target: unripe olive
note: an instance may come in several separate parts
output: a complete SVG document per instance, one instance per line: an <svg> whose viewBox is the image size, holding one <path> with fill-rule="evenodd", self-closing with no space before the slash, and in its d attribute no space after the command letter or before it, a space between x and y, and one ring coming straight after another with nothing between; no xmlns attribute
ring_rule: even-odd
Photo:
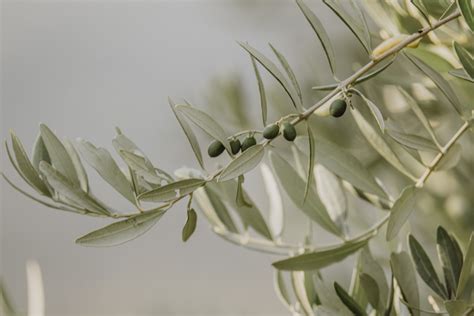
<svg viewBox="0 0 474 316"><path fill-rule="evenodd" d="M276 124L268 124L263 131L263 137L267 139L273 139L278 136L279 132L279 126Z"/></svg>
<svg viewBox="0 0 474 316"><path fill-rule="evenodd" d="M291 124L287 122L283 124L283 135L285 139L289 141L293 141L296 138L297 134L295 127Z"/></svg>
<svg viewBox="0 0 474 316"><path fill-rule="evenodd" d="M255 137L251 136L246 137L242 143L242 144L241 148L242 152L246 151L247 149L257 144Z"/></svg>
<svg viewBox="0 0 474 316"><path fill-rule="evenodd" d="M217 140L215 140L209 145L208 150L208 155L211 157L218 157L225 149L224 145L219 141Z"/></svg>
<svg viewBox="0 0 474 316"><path fill-rule="evenodd" d="M241 143L239 139L234 139L230 141L230 145L232 154L235 155L240 151L241 147Z"/></svg>
<svg viewBox="0 0 474 316"><path fill-rule="evenodd" d="M346 101L343 99L338 99L333 102L332 103L330 107L330 114L334 117L340 117L345 113L347 106Z"/></svg>

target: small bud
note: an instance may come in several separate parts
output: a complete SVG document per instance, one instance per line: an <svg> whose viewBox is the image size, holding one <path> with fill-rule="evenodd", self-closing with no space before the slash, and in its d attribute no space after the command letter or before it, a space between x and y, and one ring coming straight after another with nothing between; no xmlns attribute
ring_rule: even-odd
<svg viewBox="0 0 474 316"><path fill-rule="evenodd" d="M235 155L240 151L241 147L241 143L239 139L234 139L230 141L230 145L232 154Z"/></svg>
<svg viewBox="0 0 474 316"><path fill-rule="evenodd" d="M276 124L269 124L271 125L267 125L263 131L263 137L267 139L273 139L278 136L279 132L279 126Z"/></svg>
<svg viewBox="0 0 474 316"><path fill-rule="evenodd" d="M216 157L218 157L225 149L224 145L219 141L215 140L209 145L208 150L208 155L213 158Z"/></svg>
<svg viewBox="0 0 474 316"><path fill-rule="evenodd" d="M287 122L283 124L283 135L286 140L290 141L294 141L295 137L296 139L297 133L295 127L291 124Z"/></svg>
<svg viewBox="0 0 474 316"><path fill-rule="evenodd" d="M246 151L247 149L257 144L255 137L251 136L246 137L242 143L242 144L241 148L242 152Z"/></svg>
<svg viewBox="0 0 474 316"><path fill-rule="evenodd" d="M343 99L338 99L333 102L332 103L330 107L330 114L334 117L340 117L345 113L347 106L346 101Z"/></svg>

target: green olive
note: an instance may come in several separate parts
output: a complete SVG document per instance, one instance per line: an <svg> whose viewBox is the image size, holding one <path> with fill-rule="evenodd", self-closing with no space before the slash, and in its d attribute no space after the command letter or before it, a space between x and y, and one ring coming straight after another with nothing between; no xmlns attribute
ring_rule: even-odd
<svg viewBox="0 0 474 316"><path fill-rule="evenodd" d="M241 143L239 139L234 139L230 141L230 145L232 154L235 155L240 151L241 147Z"/></svg>
<svg viewBox="0 0 474 316"><path fill-rule="evenodd" d="M269 124L271 125L267 125L263 131L263 137L267 139L273 139L278 136L279 132L279 126L276 124Z"/></svg>
<svg viewBox="0 0 474 316"><path fill-rule="evenodd" d="M218 157L225 149L224 145L219 141L215 140L209 145L208 150L208 155L211 157Z"/></svg>
<svg viewBox="0 0 474 316"><path fill-rule="evenodd" d="M343 99L338 99L333 102L332 103L330 107L330 114L334 117L340 117L345 113L347 106L347 104L345 100Z"/></svg>
<svg viewBox="0 0 474 316"><path fill-rule="evenodd" d="M295 127L291 124L287 122L283 124L283 135L286 140L290 141L294 141L295 137L296 139L297 133Z"/></svg>
<svg viewBox="0 0 474 316"><path fill-rule="evenodd" d="M246 137L242 143L242 144L241 148L242 152L246 151L247 149L257 144L255 137L251 136Z"/></svg>

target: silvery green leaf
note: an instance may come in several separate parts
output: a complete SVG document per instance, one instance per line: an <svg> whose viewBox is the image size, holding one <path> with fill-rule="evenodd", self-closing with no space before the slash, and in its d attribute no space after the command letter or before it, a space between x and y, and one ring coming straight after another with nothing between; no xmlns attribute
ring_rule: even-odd
<svg viewBox="0 0 474 316"><path fill-rule="evenodd" d="M189 239L194 232L196 228L197 220L197 214L194 209L188 209L187 212L187 220L183 228L182 233L182 240L185 242Z"/></svg>
<svg viewBox="0 0 474 316"><path fill-rule="evenodd" d="M450 4L439 18L438 20L444 19L444 18L453 13L457 9L457 5L456 1L452 1L451 4Z"/></svg>
<svg viewBox="0 0 474 316"><path fill-rule="evenodd" d="M389 287L385 275L384 271L382 267L372 256L368 247L361 250L360 257L361 273L369 276L375 283L377 287L378 295L378 301L370 301L370 294L366 291L367 297L374 308L378 310L381 314L385 309L389 294ZM365 282L371 282L366 276ZM367 289L364 287L365 290Z"/></svg>
<svg viewBox="0 0 474 316"><path fill-rule="evenodd" d="M450 169L456 166L460 160L462 152L462 148L460 144L458 143L452 146L447 152L441 160L440 160L435 169L437 171Z"/></svg>
<svg viewBox="0 0 474 316"><path fill-rule="evenodd" d="M305 315L311 316L315 314L314 313L312 308L312 304L309 300L305 285L305 272L301 271L292 271L290 275L291 275L291 279L294 292L297 299L305 313Z"/></svg>
<svg viewBox="0 0 474 316"><path fill-rule="evenodd" d="M236 203L238 207L252 207L252 203L248 202L245 195L243 191L244 176L242 175L241 174L238 178L237 184Z"/></svg>
<svg viewBox="0 0 474 316"><path fill-rule="evenodd" d="M412 258L415 264L416 269L418 274L425 283L444 300L448 300L448 296L446 290L442 284L435 271L431 261L426 253L423 248L411 233L409 236L409 246Z"/></svg>
<svg viewBox="0 0 474 316"><path fill-rule="evenodd" d="M336 282L335 281L334 286L337 295L342 302L354 315L359 316L363 316L367 315L364 309L346 292L342 286L341 286Z"/></svg>
<svg viewBox="0 0 474 316"><path fill-rule="evenodd" d="M303 199L303 202L305 202L311 187L311 185L314 180L314 176L315 156L315 141L313 132L310 124L307 124L308 140L309 157L308 162L306 177L306 182Z"/></svg>
<svg viewBox="0 0 474 316"><path fill-rule="evenodd" d="M39 171L39 164L41 161L45 161L51 164L51 160L41 136L40 133L37 137L33 147L32 159L32 163L36 170Z"/></svg>
<svg viewBox="0 0 474 316"><path fill-rule="evenodd" d="M283 204L282 199L278 185L276 180L268 165L263 162L260 166L266 193L267 193L269 206L269 224L271 232L274 237L278 237L282 234L284 227L284 219Z"/></svg>
<svg viewBox="0 0 474 316"><path fill-rule="evenodd" d="M409 148L422 151L437 152L438 149L432 140L426 138L418 135L413 134L409 134L395 130L396 129L387 128L386 130L388 135L392 137L396 142Z"/></svg>
<svg viewBox="0 0 474 316"><path fill-rule="evenodd" d="M274 277L274 285L275 291L278 297L283 304L289 309L291 308L291 299L283 277L283 273L279 270L275 270Z"/></svg>
<svg viewBox="0 0 474 316"><path fill-rule="evenodd" d="M154 226L159 219L166 213L166 210L157 209L155 210L151 210L118 222L109 225L85 235L77 239L76 243L80 245L94 247L107 247L119 245L132 240L142 235Z"/></svg>
<svg viewBox="0 0 474 316"><path fill-rule="evenodd" d="M298 108L297 104L298 100L298 96L292 89L290 85L286 79L283 74L274 63L257 50L248 44L247 43L239 42L239 45L244 49L270 73L277 81L282 87L290 98L295 108Z"/></svg>
<svg viewBox="0 0 474 316"><path fill-rule="evenodd" d="M462 269L460 274L458 286L456 292L456 298L459 298L463 297L465 289L467 289L467 286L469 279L472 275L474 264L474 233L471 234L464 259Z"/></svg>
<svg viewBox="0 0 474 316"><path fill-rule="evenodd" d="M13 131L10 131L11 138L13 151L14 152L18 168L23 176L27 181L27 183L35 189L39 193L46 196L51 196L50 192L38 173L38 172L34 167L29 159L23 146L20 140Z"/></svg>
<svg viewBox="0 0 474 316"><path fill-rule="evenodd" d="M360 92L359 91L354 89L354 91L358 91L356 93L362 98L365 104L366 104L377 123L382 133L385 131L385 124L383 116L379 109L373 102Z"/></svg>
<svg viewBox="0 0 474 316"><path fill-rule="evenodd" d="M355 108L351 110L351 111L356 122L360 130L367 140L378 153L388 162L394 167L402 173L411 179L414 179L414 177L406 168L401 162L397 156L384 139L373 127L365 118L359 111L359 110Z"/></svg>
<svg viewBox="0 0 474 316"><path fill-rule="evenodd" d="M371 275L365 273L361 273L360 278L360 282L363 289L369 302L375 310L380 310L381 306L381 302L379 288L377 283L374 278L370 276Z"/></svg>
<svg viewBox="0 0 474 316"><path fill-rule="evenodd" d="M49 154L53 166L62 174L68 178L71 183L79 185L80 183L77 173L71 158L69 154L66 149L62 143L56 136L44 123L40 125L41 136Z"/></svg>
<svg viewBox="0 0 474 316"><path fill-rule="evenodd" d="M349 294L362 306L367 306L368 302L364 289L362 287L361 283L360 276L362 272L362 260L363 254L361 251L358 256L358 258L353 267L353 268L349 290Z"/></svg>
<svg viewBox="0 0 474 316"><path fill-rule="evenodd" d="M457 3L460 10L466 22L470 29L474 32L474 13L471 0L457 0Z"/></svg>
<svg viewBox="0 0 474 316"><path fill-rule="evenodd" d="M214 226L217 227L218 223L221 223L225 228L231 232L235 233L239 233L238 229L229 213L228 209L223 202L218 194L215 193L209 188L216 184L211 182L202 189L203 194L205 198L200 203L202 209L205 214L208 214L208 218L211 218L214 223ZM213 217L214 213L217 217L217 220ZM199 197L199 193L197 196Z"/></svg>
<svg viewBox="0 0 474 316"><path fill-rule="evenodd" d="M125 150L120 150L119 154L126 164L135 172L139 175L145 180L149 183L154 184L161 186L164 182L168 183L174 180L167 175L161 175L157 174L157 170L151 165L148 159L144 156L142 156L140 152L136 153L129 152Z"/></svg>
<svg viewBox="0 0 474 316"><path fill-rule="evenodd" d="M257 81L259 91L261 110L261 112L263 124L265 127L267 124L267 101L266 96L265 87L263 82L254 57L250 54L252 64L255 74Z"/></svg>
<svg viewBox="0 0 474 316"><path fill-rule="evenodd" d="M420 59L410 54L404 53L407 58L422 72L428 77L429 77L445 96L453 106L458 113L458 114L462 115L463 111L463 108L460 103L454 91L446 80L435 70L430 66L424 62Z"/></svg>
<svg viewBox="0 0 474 316"><path fill-rule="evenodd" d="M340 19L349 29L353 33L357 39L362 45L368 54L372 53L371 52L370 41L370 35L365 24L361 25L349 14L347 12L337 1L333 0L322 0ZM359 7L353 1L349 1L353 4L352 8L357 9L362 21L363 19L362 13Z"/></svg>
<svg viewBox="0 0 474 316"><path fill-rule="evenodd" d="M453 45L455 52L464 68L465 72L469 75L471 79L474 79L474 58L466 49L456 42L453 42Z"/></svg>
<svg viewBox="0 0 474 316"><path fill-rule="evenodd" d="M110 214L108 210L104 208L101 204L88 194L81 189L78 185L73 183L56 169L46 162L42 161L40 164L40 172L44 175L48 182L55 191L69 200L81 207L91 212L98 214L108 215Z"/></svg>
<svg viewBox="0 0 474 316"><path fill-rule="evenodd" d="M211 116L195 107L187 105L180 104L175 107L176 111L184 115L207 134L211 137L221 142L229 153L231 150L226 134L224 130Z"/></svg>
<svg viewBox="0 0 474 316"><path fill-rule="evenodd" d="M421 0L410 0L410 1L415 7L421 15L426 22L431 26L431 23L429 18L426 13L427 11L424 4Z"/></svg>
<svg viewBox="0 0 474 316"><path fill-rule="evenodd" d="M216 181L221 182L236 178L239 176L248 172L255 168L260 162L264 156L264 146L260 144L251 147L230 162L223 170Z"/></svg>
<svg viewBox="0 0 474 316"><path fill-rule="evenodd" d="M455 239L450 236L446 230L442 227L438 225L437 232L437 250L440 262L441 262L446 286L448 294L451 298L455 293L459 279L463 263L463 254L458 251L460 249Z"/></svg>
<svg viewBox="0 0 474 316"><path fill-rule="evenodd" d="M78 140L79 150L83 157L91 167L93 167L106 182L110 184L113 188L133 204L135 204L135 196L131 184L116 163L109 152L104 148L98 147L100 148L95 147L92 143L84 140Z"/></svg>
<svg viewBox="0 0 474 316"><path fill-rule="evenodd" d="M399 253L392 253L390 259L391 269L394 276L401 291L403 297L409 304L415 308L409 310L413 316L419 316L420 314L418 309L420 304L420 299L417 282L415 270L413 269L413 265L408 254L403 251Z"/></svg>
<svg viewBox="0 0 474 316"><path fill-rule="evenodd" d="M325 52L331 71L334 75L336 70L335 65L336 65L334 52L329 38L323 26L319 20L316 16L305 3L301 0L296 0L297 4L319 39Z"/></svg>
<svg viewBox="0 0 474 316"><path fill-rule="evenodd" d="M269 45L280 62L280 63L284 69L293 86L293 87L297 93L299 102L299 109L303 109L302 108L301 106L303 102L301 89L298 82L295 74L284 55L277 50L272 44L269 44Z"/></svg>
<svg viewBox="0 0 474 316"><path fill-rule="evenodd" d="M200 166L204 169L204 165L201 151L199 143L193 131L187 122L175 109L175 105L171 99L169 99L169 101L170 107L174 114L186 137L191 146L191 147Z"/></svg>
<svg viewBox="0 0 474 316"><path fill-rule="evenodd" d="M189 194L193 192L200 187L206 184L207 181L203 179L185 179L174 182L168 184L154 189L150 191L143 193L138 196L138 199L143 201L150 202L165 202L173 200Z"/></svg>
<svg viewBox="0 0 474 316"><path fill-rule="evenodd" d="M294 204L310 218L326 230L340 237L342 233L340 229L331 219L326 209L316 194L309 194L306 201L303 203L304 190L305 186L304 180L299 176L291 165L286 161L273 152L270 152L270 159L274 172L280 183L283 187Z"/></svg>
<svg viewBox="0 0 474 316"><path fill-rule="evenodd" d="M76 173L78 177L79 183L83 191L88 192L89 192L89 187L88 178L86 172L78 154L77 151L71 141L65 138L64 142L64 146L70 157L75 169Z"/></svg>
<svg viewBox="0 0 474 316"><path fill-rule="evenodd" d="M315 270L324 268L334 263L341 261L352 254L356 252L367 244L368 242L373 236L369 236L361 240L351 242L347 242L338 246L328 249L310 252L272 263L274 267L280 270L297 271Z"/></svg>
<svg viewBox="0 0 474 316"><path fill-rule="evenodd" d="M469 82L474 83L474 79L469 76L464 69L455 69L450 71L449 70L449 75L450 74L453 76L458 78Z"/></svg>
<svg viewBox="0 0 474 316"><path fill-rule="evenodd" d="M396 237L402 227L408 219L413 210L415 206L416 200L416 194L418 193L418 189L414 186L410 186L405 188L395 202L390 212L390 217L387 225L386 240L389 241Z"/></svg>
<svg viewBox="0 0 474 316"><path fill-rule="evenodd" d="M470 313L468 312L469 308L472 313L472 307L470 307L469 303L463 300L450 300L452 301L448 301L444 302L446 310L448 311L449 315L456 315L469 316Z"/></svg>

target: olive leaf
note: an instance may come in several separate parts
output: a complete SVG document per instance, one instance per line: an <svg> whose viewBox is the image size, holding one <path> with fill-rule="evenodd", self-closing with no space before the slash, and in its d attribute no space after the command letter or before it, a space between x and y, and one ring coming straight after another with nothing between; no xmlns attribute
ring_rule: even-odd
<svg viewBox="0 0 474 316"><path fill-rule="evenodd" d="M193 196L197 197L202 210L208 217L212 219L211 222L214 222L214 226L218 227L221 225L226 229L234 233L239 233L239 231L233 220L227 207L223 202L221 198L218 193L211 189L215 184L211 182L202 189L201 193L193 195ZM205 199L198 199L204 194ZM213 218L212 214L216 214L217 219Z"/></svg>
<svg viewBox="0 0 474 316"><path fill-rule="evenodd" d="M89 211L97 214L106 215L110 215L110 212L96 200L88 194L81 189L78 185L71 182L71 180L57 170L52 166L43 160L40 164L40 172L44 175L48 182L51 186L56 192L70 200L79 206Z"/></svg>
<svg viewBox="0 0 474 316"><path fill-rule="evenodd" d="M433 266L431 261L426 253L423 248L413 235L409 234L409 244L410 252L416 268L418 274L425 283L427 285L444 300L448 300L448 296L445 288L442 284Z"/></svg>
<svg viewBox="0 0 474 316"><path fill-rule="evenodd" d="M469 82L474 83L474 78L472 78L468 75L464 69L456 69L449 71L449 74L455 77Z"/></svg>
<svg viewBox="0 0 474 316"><path fill-rule="evenodd" d="M306 19L311 26L313 30L316 34L320 41L327 58L332 74L335 75L336 69L335 57L334 53L329 37L326 32L322 24L316 16L305 3L301 0L295 0L298 6L304 15Z"/></svg>
<svg viewBox="0 0 474 316"><path fill-rule="evenodd" d="M81 161L78 153L71 141L67 139L64 139L64 146L70 157L73 164L81 187L83 191L88 192L89 192L89 188L88 177Z"/></svg>
<svg viewBox="0 0 474 316"><path fill-rule="evenodd" d="M174 181L169 175L165 174L161 175L157 174L157 170L151 164L147 158L140 153L135 153L129 152L125 150L120 150L119 154L123 160L132 171L143 178L147 182L161 187L163 181L168 183Z"/></svg>
<svg viewBox="0 0 474 316"><path fill-rule="evenodd" d="M175 107L176 111L183 114L197 126L203 130L207 134L211 137L221 142L225 147L228 152L232 152L225 132L223 128L210 116L206 113L200 110L195 107L188 105L179 104Z"/></svg>
<svg viewBox="0 0 474 316"><path fill-rule="evenodd" d="M250 54L252 64L257 81L259 92L260 99L261 113L263 125L266 126L267 124L267 101L266 96L265 87L263 82L254 57Z"/></svg>
<svg viewBox="0 0 474 316"><path fill-rule="evenodd" d="M237 206L242 207L246 206L247 207L252 207L252 203L248 202L245 195L243 191L244 176L243 175L239 175L241 176L238 176L237 186L236 201Z"/></svg>
<svg viewBox="0 0 474 316"><path fill-rule="evenodd" d="M360 281L362 288L363 288L369 302L375 310L380 310L382 302L380 298L380 294L378 285L374 278L370 276L371 275L365 273L361 273L360 277Z"/></svg>
<svg viewBox="0 0 474 316"><path fill-rule="evenodd" d="M392 253L390 258L390 262L392 273L396 279L399 287L401 291L403 297L405 301L415 308L410 308L410 311L413 316L419 316L420 314L418 309L420 304L420 297L417 283L416 274L409 256L406 252L403 251L399 253Z"/></svg>
<svg viewBox="0 0 474 316"><path fill-rule="evenodd" d="M290 85L283 74L274 63L257 50L248 44L249 43L239 42L239 45L244 49L257 61L273 76L282 87L285 91L291 100L295 108L298 108L298 96L292 89Z"/></svg>
<svg viewBox="0 0 474 316"><path fill-rule="evenodd" d="M277 181L267 164L263 163L260 166L266 194L267 192L269 207L268 206L269 214L269 224L272 234L275 238L280 237L283 232L284 226L284 220L283 203L279 188L278 187Z"/></svg>
<svg viewBox="0 0 474 316"><path fill-rule="evenodd" d="M457 242L454 237L450 236L446 230L442 227L438 225L437 232L437 248L438 254L442 267L448 294L451 298L455 293L459 279L463 263L463 255Z"/></svg>
<svg viewBox="0 0 474 316"><path fill-rule="evenodd" d="M204 165L201 151L199 143L193 131L187 122L182 116L182 115L175 110L175 104L170 98L168 99L170 107L177 120L183 131L189 143L200 166L204 169Z"/></svg>
<svg viewBox="0 0 474 316"><path fill-rule="evenodd" d="M340 285L336 282L335 281L334 286L336 293L339 298L344 304L354 315L358 316L362 316L367 315L365 311Z"/></svg>
<svg viewBox="0 0 474 316"><path fill-rule="evenodd" d="M459 279L458 286L456 290L456 298L459 298L463 296L467 285L470 277L471 277L474 265L474 233L471 234L467 248Z"/></svg>
<svg viewBox="0 0 474 316"><path fill-rule="evenodd" d="M78 141L80 153L89 165L96 170L98 174L118 192L124 197L132 203L135 204L135 197L134 192L130 183L108 151L104 148L100 147L96 147L91 143L80 138Z"/></svg>
<svg viewBox="0 0 474 316"><path fill-rule="evenodd" d="M400 230L404 224L408 219L414 208L416 201L416 196L419 190L414 186L410 186L405 188L395 202L390 212L390 216L387 225L386 240L389 241L396 237Z"/></svg>
<svg viewBox="0 0 474 316"><path fill-rule="evenodd" d="M32 158L32 163L36 170L39 171L39 164L41 161L45 161L51 164L51 160L43 140L41 136L41 134L40 133L37 137L33 147Z"/></svg>
<svg viewBox="0 0 474 316"><path fill-rule="evenodd" d="M383 268L372 256L368 247L362 249L360 255L361 275L367 275L363 278L361 278L361 284L364 288L368 299L372 306L380 312L382 313L386 307L386 303L388 299L388 293L389 289L388 285ZM373 281L377 287L377 293L378 299L374 301L375 300L370 301L375 297L370 297L371 293L367 289L367 285Z"/></svg>
<svg viewBox="0 0 474 316"><path fill-rule="evenodd" d="M367 306L368 302L365 292L362 286L360 276L362 272L362 266L363 254L361 251L358 256L357 260L354 265L353 268L349 290L349 294L362 306Z"/></svg>
<svg viewBox="0 0 474 316"><path fill-rule="evenodd" d="M451 169L452 168L456 166L460 160L461 159L462 149L461 145L458 143L454 145L453 145L440 160L435 168L436 171L445 170Z"/></svg>
<svg viewBox="0 0 474 316"><path fill-rule="evenodd" d="M426 22L431 26L431 23L429 18L426 12L427 12L425 5L421 0L410 0L410 1L415 7L421 15Z"/></svg>
<svg viewBox="0 0 474 316"><path fill-rule="evenodd" d="M418 135L405 133L392 128L386 128L387 134L393 138L396 142L409 148L422 151L437 152L438 149L432 140L426 138Z"/></svg>
<svg viewBox="0 0 474 316"><path fill-rule="evenodd" d="M264 156L264 146L260 144L251 147L236 158L231 161L223 170L216 181L221 182L236 178L237 177L248 172L256 167L260 162Z"/></svg>
<svg viewBox="0 0 474 316"><path fill-rule="evenodd" d="M292 202L311 219L319 224L324 229L338 236L342 234L340 229L332 220L323 204L315 194L309 194L306 201L303 204L303 199L305 184L303 179L299 176L291 165L286 161L273 152L270 152L270 160L275 174L281 185L285 190Z"/></svg>
<svg viewBox="0 0 474 316"><path fill-rule="evenodd" d="M445 302L445 307L449 314L450 315L464 315L468 316L469 314L468 310L470 306L469 306L468 302L467 302L463 300L453 300ZM471 313L472 311L472 306L471 309Z"/></svg>
<svg viewBox="0 0 474 316"><path fill-rule="evenodd" d="M41 139L42 138L48 153L51 159L52 165L62 174L68 178L71 183L79 185L80 183L74 164L69 154L66 149L62 143L52 131L44 124L40 124Z"/></svg>
<svg viewBox="0 0 474 316"><path fill-rule="evenodd" d="M310 190L311 184L314 180L313 181L314 177L315 155L315 141L310 123L308 121L307 127L309 150L309 155L307 171L306 182L303 199L303 202L305 202L308 194Z"/></svg>
<svg viewBox="0 0 474 316"><path fill-rule="evenodd" d="M474 58L466 49L456 42L453 42L453 45L455 52L464 68L465 72L469 75L471 79L474 79Z"/></svg>
<svg viewBox="0 0 474 316"><path fill-rule="evenodd" d="M277 295L277 296L280 300L288 309L291 308L291 299L287 289L283 275L283 273L279 270L275 270L274 275L274 288Z"/></svg>
<svg viewBox="0 0 474 316"><path fill-rule="evenodd" d="M46 196L51 196L51 195L47 187L41 178L38 172L34 167L27 155L25 150L20 140L13 131L10 131L12 146L18 168L23 176L27 181L28 184L32 187L39 193Z"/></svg>
<svg viewBox="0 0 474 316"><path fill-rule="evenodd" d="M369 99L363 94L359 91L355 89L350 90L354 92L361 97L365 104L366 104L377 123L382 133L385 131L385 124L383 116L381 112L377 106Z"/></svg>
<svg viewBox="0 0 474 316"><path fill-rule="evenodd" d="M187 220L183 228L182 233L182 238L183 242L186 242L191 236L194 232L196 228L197 218L197 214L193 208L187 210Z"/></svg>
<svg viewBox="0 0 474 316"><path fill-rule="evenodd" d="M151 202L164 202L171 201L189 194L193 192L200 187L206 184L207 180L196 178L191 178L189 179L185 179L174 182L168 184L154 189L141 194L137 198L142 201Z"/></svg>
<svg viewBox="0 0 474 316"><path fill-rule="evenodd" d="M472 1L470 0L457 0L457 4L466 22L470 29L474 32L474 14L472 6Z"/></svg>
<svg viewBox="0 0 474 316"><path fill-rule="evenodd" d="M305 283L305 272L301 271L293 271L289 274L291 275L291 280L294 292L297 299L305 313L306 316L315 315L312 308L312 304L308 298L308 294L306 290Z"/></svg>
<svg viewBox="0 0 474 316"><path fill-rule="evenodd" d="M142 213L121 221L111 224L87 234L77 239L76 243L83 246L98 247L107 247L120 245L141 236L154 226L159 219L166 213L166 210L158 209L153 210Z"/></svg>
<svg viewBox="0 0 474 316"><path fill-rule="evenodd" d="M371 235L363 239L355 241L347 242L329 249L310 252L272 263L274 267L280 270L297 271L315 270L324 268L334 263L341 261L365 246L372 237Z"/></svg>

